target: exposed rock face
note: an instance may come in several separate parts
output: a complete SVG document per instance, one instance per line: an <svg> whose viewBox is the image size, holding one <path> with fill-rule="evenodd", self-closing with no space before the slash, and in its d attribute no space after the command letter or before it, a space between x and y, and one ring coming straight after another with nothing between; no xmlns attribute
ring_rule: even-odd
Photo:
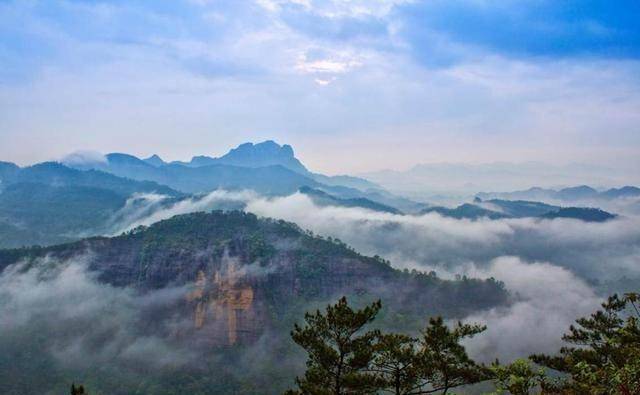
<svg viewBox="0 0 640 395"><path fill-rule="evenodd" d="M249 341L256 337L257 333L249 329L255 325L255 312L253 307L254 293L252 286L247 282L246 271L233 260L227 258L227 263L222 271L216 271L212 276L208 276L202 271L198 272L193 291L187 295L187 301L194 305L194 327L199 330L203 329L211 331L211 337L220 344L219 334L225 331L228 345L234 345L239 339L239 333L242 341Z"/></svg>
<svg viewBox="0 0 640 395"><path fill-rule="evenodd" d="M64 261L91 252L89 269L95 271L98 280L119 287L131 287L142 293L168 287L185 288L183 302L178 306L171 306L167 315L179 314L189 322L189 328L180 328L180 336L210 346L225 346L252 342L267 330L277 328L278 333L288 333L294 319L298 319L313 304L329 302L343 294L380 300L401 317L418 317L422 320L429 315L442 314L452 317L505 303L507 295L501 284L491 280L444 281L432 275L403 272L394 269L381 259L362 256L338 241L319 238L306 233L293 224L282 221L259 219L254 215L240 212L189 213L157 223L146 229L112 238L93 238L70 244L51 247L14 250L0 250L0 270L13 263L26 260L36 264L37 258L46 256Z"/></svg>

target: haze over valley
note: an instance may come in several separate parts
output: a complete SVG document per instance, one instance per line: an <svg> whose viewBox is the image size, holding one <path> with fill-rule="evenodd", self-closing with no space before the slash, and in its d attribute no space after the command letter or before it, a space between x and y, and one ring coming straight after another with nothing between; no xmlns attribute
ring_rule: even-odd
<svg viewBox="0 0 640 395"><path fill-rule="evenodd" d="M305 310L346 293L363 302L381 297L385 304L384 327L416 331L423 316L434 314L488 325L487 333L467 345L472 356L488 363L495 357L506 361L537 352L552 352L562 345L560 337L573 320L592 311L608 293L633 290L640 279L640 219L636 210L640 202L640 189L632 186L598 191L583 186L556 191L540 189L508 193L481 193L461 205L448 207L395 194L367 179L350 176L326 176L309 170L289 146L267 141L243 144L220 157L194 157L191 161L167 163L157 156L144 159L125 154L72 153L58 162L48 162L22 167L3 162L0 200L1 246L6 249L1 252L3 311L5 340L2 347L16 353L24 347L42 347L52 367L42 380L64 384L58 377L73 374L115 392L126 391L136 380L121 371L141 362L151 383L169 381L179 372L202 372L198 362L217 355L233 370L207 374L205 382L221 380L231 386L261 383L260 376L268 377L274 390L285 388L291 380L284 372L265 371L271 358L283 358L297 371L301 355L291 350L286 328ZM30 380L36 366L19 372L11 370L0 380L9 393ZM115 385L88 370L105 363L110 366L108 376L125 380ZM239 294L243 304L234 307L219 294L226 287ZM91 323L68 334L58 319ZM53 337L36 346L31 332L44 331ZM260 354L249 366L239 355ZM609 212L583 202L622 209ZM226 350L231 344L238 354L230 360ZM115 314L116 323L94 317ZM82 367L66 361L84 359ZM231 324L228 314L239 314ZM20 364L31 364L16 355Z"/></svg>
<svg viewBox="0 0 640 395"><path fill-rule="evenodd" d="M208 394L363 395L487 394L640 395L640 5L639 1L315 0L186 0L164 1L0 0L0 395L141 395Z"/></svg>

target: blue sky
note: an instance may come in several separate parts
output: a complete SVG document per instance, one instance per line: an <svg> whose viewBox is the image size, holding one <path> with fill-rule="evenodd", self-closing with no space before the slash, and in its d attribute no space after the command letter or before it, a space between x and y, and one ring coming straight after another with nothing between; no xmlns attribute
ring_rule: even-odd
<svg viewBox="0 0 640 395"><path fill-rule="evenodd" d="M0 159L23 164L60 157L73 150L126 151L142 156L157 153L168 159L184 159L196 154L218 155L240 142L270 139L292 144L309 167L330 173L408 167L417 163L440 162L545 161L554 163L585 162L640 169L640 1L381 0L354 1L274 0L72 1L0 0Z"/></svg>

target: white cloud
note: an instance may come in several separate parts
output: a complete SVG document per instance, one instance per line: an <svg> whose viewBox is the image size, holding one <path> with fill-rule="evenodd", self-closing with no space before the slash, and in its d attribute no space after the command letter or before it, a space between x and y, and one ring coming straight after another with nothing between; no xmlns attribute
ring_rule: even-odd
<svg viewBox="0 0 640 395"><path fill-rule="evenodd" d="M497 308L468 317L464 321L481 323L487 325L487 331L467 342L467 346L471 355L486 362L499 358L504 362L538 353L555 354L563 344L561 337L577 318L589 315L599 307L601 300L586 283L566 269L547 263L537 262L530 263L524 262L516 257L502 257L494 260L488 268L471 270L468 274L474 277L487 278L491 277L504 282L514 299L509 307Z"/></svg>
<svg viewBox="0 0 640 395"><path fill-rule="evenodd" d="M177 322L164 322L157 328L159 333L145 333L139 328L145 311L178 302L183 300L186 290L178 288L168 288L139 295L131 288L117 288L97 281L96 273L86 270L91 258L91 254L66 261L61 261L48 257L37 260L31 266L21 263L11 265L0 274L0 330L14 341L35 341L27 335L35 329L47 334L46 349L40 350L44 356L52 355L64 366L86 367L130 362L141 363L152 368L184 365L195 357L195 353L179 346L172 339L160 337L162 325L173 325Z"/></svg>
<svg viewBox="0 0 640 395"><path fill-rule="evenodd" d="M125 210L120 214L116 233L140 225L148 225L177 214L241 205L245 210L261 216L283 219L322 235L337 237L351 245L358 251L370 255L379 255L391 260L392 264L399 268L434 270L446 278L466 271L469 265L488 266L492 260L505 255L519 256L523 261L547 262L566 269L582 278L615 281L623 276L640 277L640 218L622 217L602 223L591 223L570 219L541 220L532 218L493 220L483 219L475 221L443 217L435 213L419 216L406 216L375 212L364 209L329 206L317 207L306 195L298 193L285 197L266 198L249 191L237 192L215 191L205 197L189 199L150 210L143 210L144 201L134 210ZM153 207L154 203L149 201L148 206Z"/></svg>
<svg viewBox="0 0 640 395"><path fill-rule="evenodd" d="M199 211L207 211L216 208L216 206L230 201L241 202L250 201L258 197L253 191L229 192L221 190L216 190L206 195L198 197L187 198L171 204L163 204L167 198L166 196L154 194L137 194L128 199L124 207L114 214L110 228L112 229L112 234L117 235L135 228L139 226L147 226L164 219L170 218L176 215L184 214Z"/></svg>
<svg viewBox="0 0 640 395"><path fill-rule="evenodd" d="M342 74L350 71L358 67L362 66L362 62L354 58L347 56L314 60L308 60L306 54L301 54L298 59L296 66L296 70L305 73L334 74Z"/></svg>
<svg viewBox="0 0 640 395"><path fill-rule="evenodd" d="M312 13L327 18L384 18L391 12L394 6L415 2L412 0L256 0L256 3L270 12L277 12L287 5L294 5L299 6L307 12Z"/></svg>
<svg viewBox="0 0 640 395"><path fill-rule="evenodd" d="M328 85L337 79L334 77L330 77L332 78L324 78L326 79L318 78L314 79L314 83L315 82L319 85L324 86Z"/></svg>
<svg viewBox="0 0 640 395"><path fill-rule="evenodd" d="M5 20L31 32L52 55L18 69L28 74L28 83L17 81L0 89L0 158L26 163L56 157L78 148L107 151L127 151L141 155L156 153L175 160L206 152L217 152L251 139L275 138L293 144L314 170L332 173L407 167L419 162L454 161L568 161L605 162L638 167L638 125L638 62L588 59L513 59L443 41L441 47L456 52L456 62L427 68L416 59L404 36L395 33L402 22L392 10L395 2L333 2L294 5L270 1L283 12L270 13L255 5L213 2L196 8L192 16L151 10L152 18L140 18L145 9L135 5L111 7L109 13L69 3L60 12L80 22L97 18L89 36L71 23L63 25L31 14L29 7L16 3L8 5ZM294 23L296 13L343 15L385 15L375 22L374 33L354 29L347 20L327 22L321 18ZM324 85L335 77L340 89L309 89L310 85ZM315 24L330 23L335 34L319 34ZM131 41L114 36L113 30L136 35ZM178 130L185 143L173 144ZM130 19L145 21L133 29ZM292 16L283 11L293 6ZM360 152L354 155L354 140Z"/></svg>
<svg viewBox="0 0 640 395"><path fill-rule="evenodd" d="M102 153L95 151L76 151L72 153L67 155L61 159L61 163L67 164L71 166L77 166L87 164L104 163L108 162L106 158Z"/></svg>
<svg viewBox="0 0 640 395"><path fill-rule="evenodd" d="M145 218L135 218L135 224L148 224L175 214L217 208L217 202L237 200L246 205L245 210L263 216L291 221L317 234L339 238L360 252L371 256L376 254L388 259L394 267L435 271L441 278L452 278L456 275L466 275L473 278L494 278L504 282L511 296L510 305L474 314L464 320L488 324L489 330L468 343L473 355L487 362L499 357L506 360L536 352L554 353L561 345L561 336L576 318L587 315L596 309L602 297L588 282L594 279L613 284L622 276L640 278L640 225L637 218L621 218L603 223L590 223L565 219L543 220L525 219L509 220L459 220L432 214L421 216L404 216L370 211L365 209L326 206L318 207L305 195L297 193L286 197L266 198L249 192L235 193L216 191L200 200L187 200L173 206L166 207Z"/></svg>

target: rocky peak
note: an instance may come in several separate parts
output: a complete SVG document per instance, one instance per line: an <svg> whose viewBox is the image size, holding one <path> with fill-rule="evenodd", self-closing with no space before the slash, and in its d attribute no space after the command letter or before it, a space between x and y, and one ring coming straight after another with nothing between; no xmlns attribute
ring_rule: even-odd
<svg viewBox="0 0 640 395"><path fill-rule="evenodd" d="M152 165L153 166L158 167L162 166L166 164L157 154L155 154L143 160L145 162Z"/></svg>
<svg viewBox="0 0 640 395"><path fill-rule="evenodd" d="M268 140L258 144L248 143L244 143L233 149L223 156L217 159L219 163L247 167L260 167L276 165L280 165L302 174L308 174L306 167L295 157L293 149L290 145L280 145L272 140Z"/></svg>

